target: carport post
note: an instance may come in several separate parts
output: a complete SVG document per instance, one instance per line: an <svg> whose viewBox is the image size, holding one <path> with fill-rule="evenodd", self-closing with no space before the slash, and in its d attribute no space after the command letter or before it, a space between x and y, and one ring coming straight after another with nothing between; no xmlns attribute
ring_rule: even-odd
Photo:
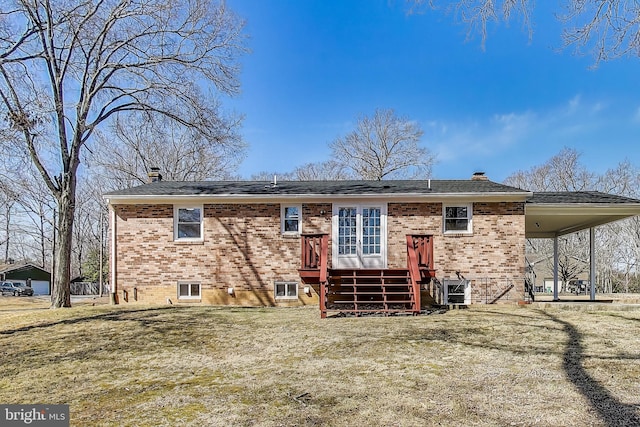
<svg viewBox="0 0 640 427"><path fill-rule="evenodd" d="M553 272L554 278L553 297L553 301L559 301L558 294L558 273L559 267L558 244L558 238L557 234L554 238L554 242L553 246L554 254L553 253L554 261L554 267Z"/></svg>
<svg viewBox="0 0 640 427"><path fill-rule="evenodd" d="M595 300L595 290L596 268L595 245L595 228L591 226L590 231L590 300L593 301Z"/></svg>

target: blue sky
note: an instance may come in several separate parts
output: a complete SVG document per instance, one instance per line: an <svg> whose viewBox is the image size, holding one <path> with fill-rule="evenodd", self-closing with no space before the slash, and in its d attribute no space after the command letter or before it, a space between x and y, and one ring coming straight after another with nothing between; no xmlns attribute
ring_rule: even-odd
<svg viewBox="0 0 640 427"><path fill-rule="evenodd" d="M594 70L594 58L574 55L571 49L561 50L561 25L553 17L555 1L536 2L532 40L518 20L491 25L484 51L479 36L466 41L467 28L441 10L408 15L405 0L228 0L228 6L245 19L251 53L242 58L241 94L225 105L246 117L241 132L250 149L238 172L244 179L262 171L287 172L302 164L329 160L328 142L353 130L359 115L371 115L376 108L393 108L398 115L417 121L425 132L421 143L437 156L432 179L468 179L474 171L484 171L493 181L502 181L512 173L540 165L566 146L580 151L582 163L600 173L626 159L639 166L640 108L640 57L625 58L599 64Z"/></svg>

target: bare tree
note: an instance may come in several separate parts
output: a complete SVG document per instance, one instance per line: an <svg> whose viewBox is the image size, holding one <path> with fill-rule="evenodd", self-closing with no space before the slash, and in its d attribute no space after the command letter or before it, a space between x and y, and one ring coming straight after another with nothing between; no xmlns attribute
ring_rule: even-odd
<svg viewBox="0 0 640 427"><path fill-rule="evenodd" d="M14 209L14 206L17 200L17 196L15 192L9 188L6 184L0 182L0 215L4 220L3 234L0 238L0 246L4 246L4 262L8 262L10 252L11 234L12 213Z"/></svg>
<svg viewBox="0 0 640 427"><path fill-rule="evenodd" d="M580 162L580 154L577 150L565 147L556 155L540 166L535 166L527 171L518 171L512 174L505 179L505 184L533 191L582 191L595 189L596 175Z"/></svg>
<svg viewBox="0 0 640 427"><path fill-rule="evenodd" d="M296 167L293 172L296 180L303 181L326 180L341 180L352 179L353 177L349 168L346 168L342 163L333 160L316 163L308 163L302 166Z"/></svg>
<svg viewBox="0 0 640 427"><path fill-rule="evenodd" d="M27 175L20 179L13 182L21 192L20 204L23 218L23 226L21 238L24 244L28 241L33 249L28 257L37 265L43 268L47 268L51 259L53 220L53 212L55 208L55 201L42 180L37 176L37 172Z"/></svg>
<svg viewBox="0 0 640 427"><path fill-rule="evenodd" d="M278 172L262 171L251 175L250 179L256 181L266 181L273 182L275 179L276 183L280 181L295 181L296 179L295 175L291 172Z"/></svg>
<svg viewBox="0 0 640 427"><path fill-rule="evenodd" d="M207 139L213 141L220 137L217 103L211 101L213 92L233 94L238 90L236 57L243 50L241 32L242 24L226 7L211 0L149 0L142 2L119 0L0 0L0 106L3 120L7 122L2 128L0 140L21 142L16 149L27 152L58 205L57 233L52 307L70 307L70 266L76 193L81 154L95 132L119 114L134 112L164 116L203 135Z"/></svg>
<svg viewBox="0 0 640 427"><path fill-rule="evenodd" d="M98 175L103 183L107 183L110 189L130 187L146 183L151 168L156 166L160 169L164 179L175 181L218 179L229 179L236 170L245 153L245 145L235 131L240 123L235 119L221 120L216 127L219 133L213 141L207 138L195 129L185 128L164 117L142 117L138 115L131 115L127 117L115 119L106 133L100 133L97 139L98 143L89 155L87 163L92 166L91 175ZM98 166L98 171L93 166Z"/></svg>
<svg viewBox="0 0 640 427"><path fill-rule="evenodd" d="M273 181L274 177L279 181L308 181L331 180L345 180L354 178L348 169L345 168L343 164L333 160L314 163L307 163L301 166L297 167L291 172L271 172L263 171L251 176L251 180Z"/></svg>
<svg viewBox="0 0 640 427"><path fill-rule="evenodd" d="M603 175L598 178L596 185L597 189L606 193L621 195L628 197L636 198L640 197L640 170L632 164L629 160L625 160L612 169L607 170Z"/></svg>
<svg viewBox="0 0 640 427"><path fill-rule="evenodd" d="M630 283L637 277L640 270L640 217L635 217L602 226L601 240L598 249L599 258L604 261L598 264L598 273L607 286L611 290L618 288L626 292L630 291ZM627 160L608 170L599 177L596 186L600 191L634 198L638 198L640 193L640 170ZM617 282L618 280L622 282L620 287Z"/></svg>
<svg viewBox="0 0 640 427"><path fill-rule="evenodd" d="M383 110L377 109L372 117L363 116L359 119L355 130L343 137L337 139L330 144L333 159L339 167L362 179L373 180L407 178L425 178L429 177L434 158L426 148L420 146L419 142L424 133L417 123L406 118L396 116L395 112L391 109Z"/></svg>
<svg viewBox="0 0 640 427"><path fill-rule="evenodd" d="M480 34L483 49L485 46L487 35L487 27L493 22L498 22L503 19L507 23L514 15L521 17L523 27L528 31L530 38L532 35L531 17L533 9L533 0L505 0L501 1L491 0L458 0L444 3L437 0L407 0L410 6L410 13L420 12L426 9L442 9L445 13L454 15L455 19L460 21L467 26L467 38L470 39L476 34Z"/></svg>
<svg viewBox="0 0 640 427"><path fill-rule="evenodd" d="M565 47L573 46L577 54L586 51L594 57L597 62L628 55L640 56L640 9L637 0L565 0L558 3L558 12L554 15L564 26L562 37ZM502 21L507 22L514 18L520 20L524 29L532 36L533 32L533 24L531 19L535 5L534 0L457 0L453 2L444 2L436 0L408 0L412 12L419 11L425 8L437 9L442 7L446 12L453 14L468 27L467 38L477 34L481 35L483 48L487 38L487 29L490 24Z"/></svg>

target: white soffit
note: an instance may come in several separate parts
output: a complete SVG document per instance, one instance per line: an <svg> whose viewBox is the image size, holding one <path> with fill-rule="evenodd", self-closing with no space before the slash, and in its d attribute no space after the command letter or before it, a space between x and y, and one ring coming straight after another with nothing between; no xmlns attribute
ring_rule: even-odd
<svg viewBox="0 0 640 427"><path fill-rule="evenodd" d="M551 238L572 233L635 216L640 214L640 203L626 203L602 204L577 203L573 204L525 204L525 234L527 238Z"/></svg>

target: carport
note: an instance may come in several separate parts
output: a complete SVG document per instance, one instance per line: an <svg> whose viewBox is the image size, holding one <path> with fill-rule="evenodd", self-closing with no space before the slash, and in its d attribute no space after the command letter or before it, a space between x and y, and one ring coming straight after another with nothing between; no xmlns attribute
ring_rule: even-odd
<svg viewBox="0 0 640 427"><path fill-rule="evenodd" d="M525 238L552 238L554 243L553 294L553 300L558 302L558 237L588 229L590 230L590 300L595 301L595 227L616 221L640 215L640 200L592 191L580 192L534 192L532 197L528 199L525 205Z"/></svg>

